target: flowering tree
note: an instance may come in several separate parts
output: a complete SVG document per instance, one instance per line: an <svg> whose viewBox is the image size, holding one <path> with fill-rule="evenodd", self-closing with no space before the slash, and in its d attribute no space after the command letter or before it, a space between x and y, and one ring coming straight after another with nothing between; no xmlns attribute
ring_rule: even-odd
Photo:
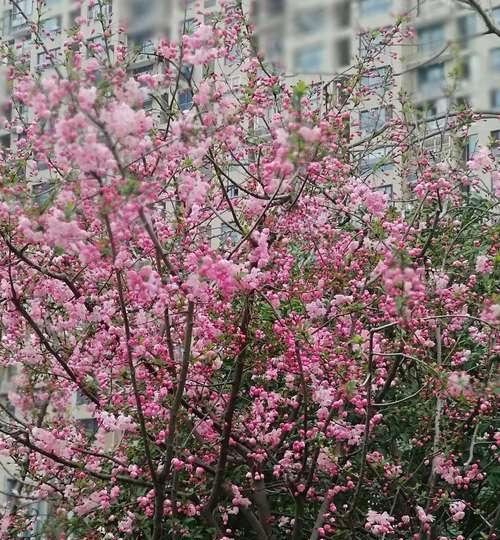
<svg viewBox="0 0 500 540"><path fill-rule="evenodd" d="M65 42L65 62L56 63L36 22L31 25L35 43L46 54L53 69L39 75L30 72L22 56L4 47L14 111L31 110L29 117L13 113L10 126L19 134L14 148L2 155L0 213L1 365L16 368L15 384L0 417L1 450L17 479L15 502L3 510L2 538L16 538L39 523L31 511L33 500L45 500L51 510L43 525L44 538L167 538L316 539L370 538L439 539L494 538L500 437L493 424L496 333L500 310L494 287L497 270L494 189L500 180L487 147L479 150L466 166L454 152L477 116L469 109L452 109L436 131L422 125L407 97L394 95L394 74L387 73L381 87L362 83L373 74L382 49L412 37L403 21L370 37L366 56L344 76L321 87L319 99L304 81L289 86L256 54L250 28L240 8L227 3L211 27L201 24L178 44L161 40L155 52L159 71L133 78L127 74L131 56L102 15L103 45L87 45L84 39L85 21L79 21ZM367 137L357 133L353 112L367 100L394 105L394 114ZM393 202L371 185L378 173L402 179L412 169L415 178ZM446 135L451 151L438 158L426 149L426 141ZM212 64L234 64L242 75L239 86L228 83L227 72L205 68ZM387 147L384 159L366 169L366 154ZM77 411L96 421L96 432L87 430ZM43 192L34 199L30 184L43 179ZM155 105L144 108L145 93Z"/></svg>

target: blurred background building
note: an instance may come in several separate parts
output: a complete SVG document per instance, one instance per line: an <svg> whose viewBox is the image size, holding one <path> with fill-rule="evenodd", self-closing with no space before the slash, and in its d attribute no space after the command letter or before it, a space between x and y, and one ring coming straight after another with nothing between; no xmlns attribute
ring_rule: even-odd
<svg viewBox="0 0 500 540"><path fill-rule="evenodd" d="M349 67L360 63L367 50L376 46L376 38L369 33L372 29L393 25L399 15L405 14L416 30L415 38L397 47L387 48L380 58L378 70L361 82L380 94L385 92L384 83L387 74L398 73L391 88L393 102L401 89L423 114L427 129L440 128L432 122L451 109L452 104L467 104L476 112L487 112L491 117L500 112L500 38L492 33L486 34L486 26L480 15L458 0L306 0L242 0L255 25L258 47L268 62L291 80L302 79L322 88L349 74ZM135 75L155 71L154 46L159 35L174 39L184 32L189 34L204 17L206 22L218 12L218 0L106 0L88 5L88 1L64 0L45 0L41 11L36 11L37 0L16 0L17 7L9 0L0 0L2 24L0 28L3 40L12 45L19 56L25 54L32 69L41 72L50 68L52 62L61 60L62 43L78 17L87 18L92 23L84 28L88 56L104 44L101 18L110 19L114 31L123 23L127 42L136 52L130 64L130 72ZM394 104L383 106L376 99L353 112L350 131L366 136L380 128L394 114ZM373 182L392 184L386 191L401 190L403 186L393 186L396 175L389 175L392 166L383 149L360 158L360 173L373 177ZM477 124L463 150L463 159L468 159L478 144L487 145L500 137L498 119L491 119ZM20 10L34 19L40 18L51 58L34 47L29 25ZM500 26L500 0L481 0L481 5L493 23ZM0 121L0 146L11 147L18 135L11 128L3 129ZM191 92L187 85L178 92L177 104L182 110L192 106ZM22 110L12 111L7 103L4 113L8 121L14 113L22 117L28 112ZM428 146L438 144L435 152L451 151L438 140L429 139ZM238 70L230 69L230 82L237 84L239 80ZM44 186L34 181L34 190L43 193ZM153 102L144 104L153 110ZM386 172L385 178L376 178Z"/></svg>
<svg viewBox="0 0 500 540"><path fill-rule="evenodd" d="M254 4L253 13L260 47L267 58L289 77L322 82L323 86L348 75L351 67L362 62L368 48L375 48L378 37L371 34L371 30L394 25L399 15L405 15L416 31L414 40L407 40L398 47L388 47L378 58L378 70L362 82L381 95L389 89L393 97L366 102L351 113L351 131L365 137L381 128L398 106L397 94L401 92L414 104L425 122L425 131L441 131L447 112L468 104L474 112L483 112L488 119L476 123L459 156L466 162L479 145L490 145L497 154L500 134L500 37L487 31L486 23L477 12L458 0L308 0L261 0ZM389 158L383 164L384 150L380 148L362 157L359 162L359 174L372 177L372 182L391 195L404 189L404 183L413 181L414 172L408 171L398 175L391 174L393 167ZM440 137L429 137L426 145L437 161L444 153L457 151ZM494 25L500 26L500 0L481 0L481 8ZM384 88L386 73L396 74L391 88Z"/></svg>
<svg viewBox="0 0 500 540"><path fill-rule="evenodd" d="M497 153L500 137L500 37L487 31L483 17L457 0L243 0L255 24L258 47L273 68L285 74L291 84L300 79L319 89L320 98L337 82L349 75L351 66L361 63L368 48L376 45L377 35L370 34L371 29L393 25L398 15L407 14L416 31L414 39L383 52L377 60L377 68L362 83L374 90L374 97L351 109L350 136L362 138L377 132L397 111L399 93L406 95L420 113L426 131L435 130L438 136L426 138L426 145L437 161L444 153L457 152L442 137L442 119L450 109L467 104L476 112L484 112L487 118L474 125L457 158L468 161L479 144L491 146ZM201 20L208 21L219 12L218 0L114 0L97 2L90 6L88 0L45 0L40 12L34 0L0 0L0 39L19 56L23 56L33 72L42 74L62 60L62 49L66 34L72 30L79 16L89 20L90 24L84 27L87 56L102 54L103 39L102 22L110 19L114 32L111 45L116 45L118 27L123 24L125 31L123 37L134 52L130 57L130 74L154 73L157 68L154 52L156 40L162 35L174 40L184 33L190 33ZM384 147L379 145L359 156L357 173L392 198L404 192L406 183L413 182L415 171L396 169ZM3 112L0 116L0 148L15 148L16 142L23 134L23 120L29 119L29 112L9 100L9 83L5 76L5 67L0 66L0 84ZM0 497L4 504L14 504L21 484L16 478L11 465L0 457ZM49 186L43 165L39 164L33 176L26 171L36 200L43 201ZM87 414L83 397L76 394L70 408L90 433L96 429L95 421ZM9 397L13 373L12 369L1 369L0 374L0 405L13 412ZM26 16L31 19L39 18L49 55L33 45L35 40ZM500 28L500 0L481 0L481 5L492 22ZM192 95L189 84L181 85L176 101L178 109L185 110L192 106ZM239 84L240 74L234 64L206 68L226 70L230 83ZM42 516L47 509L44 505L31 503L34 512ZM222 222L220 235L231 235L235 232ZM386 74L397 74L390 90L386 85ZM155 114L153 100L146 98L145 107ZM194 72L185 65L182 75L188 80ZM383 97L388 90L392 94L388 100ZM26 538L37 537L28 531ZM232 185L230 195L237 195Z"/></svg>

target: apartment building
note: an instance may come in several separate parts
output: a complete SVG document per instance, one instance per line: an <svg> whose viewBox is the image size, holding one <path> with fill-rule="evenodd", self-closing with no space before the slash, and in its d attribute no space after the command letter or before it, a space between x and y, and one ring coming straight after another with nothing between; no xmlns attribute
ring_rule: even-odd
<svg viewBox="0 0 500 540"><path fill-rule="evenodd" d="M407 13L416 30L415 40L400 47L398 60L386 54L382 57L378 72L368 77L364 84L375 88L382 83L384 70L389 68L400 74L396 79L397 87L405 92L422 112L430 130L438 117L449 109L450 101L468 103L474 110L489 113L490 118L475 125L460 157L468 160L479 144L484 145L500 138L500 107L500 39L493 35L481 35L487 29L478 14L451 0L259 0L247 3L256 27L259 46L269 63L285 73L291 82L301 79L315 83L321 94L324 86L345 75L349 67L363 54L367 31L392 24L396 15ZM88 55L99 54L99 46L103 43L101 18L110 18L115 34L112 44L116 44L118 25L124 23L126 32L123 37L134 50L129 67L131 74L154 73L157 67L153 53L157 36L173 38L194 28L197 10L205 9L207 18L218 9L216 0L115 0L103 9L73 0L46 0L41 12L36 11L34 0L17 0L22 13L7 0L0 0L0 36L11 45L18 55L23 55L33 71L44 72L60 59L65 34L80 16L92 21L85 31ZM391 197L404 192L404 182L411 182L411 174L394 174L394 166L389 159L384 161L384 147L364 154L359 161L359 173ZM355 136L362 137L377 130L393 113L390 107L379 107L376 96L352 112L351 129ZM13 111L7 100L9 87L0 70L0 103L3 112L0 116L0 147L14 147L23 130L6 127L6 122L18 118L17 125L22 127L22 120L29 117L29 112L19 107ZM0 457L0 504L13 504L18 486L11 462ZM37 200L44 201L50 188L49 173L39 166L35 175L26 174ZM24 15L41 20L50 57L34 47L29 25ZM73 413L90 433L96 429L95 421L87 414L83 397L76 394L70 406ZM15 374L9 369L0 372L0 403L10 408L9 395ZM176 99L180 110L192 107L192 95L188 84L183 84ZM483 0L482 4L493 21L500 26L500 0ZM222 222L217 225L217 243L236 234L229 224ZM231 65L210 68L225 70L231 81L237 82L242 75ZM47 509L43 504L30 503L42 520ZM162 122L161 114L155 112L153 100L146 100L145 105ZM453 92L449 92L450 71L456 72ZM187 65L182 74L187 79L194 75ZM229 186L229 196L238 196L236 186ZM440 146L439 152L452 150ZM431 137L428 145L435 144Z"/></svg>
<svg viewBox="0 0 500 540"><path fill-rule="evenodd" d="M422 112L428 123L426 128L439 127L432 122L455 104L469 104L474 111L485 112L492 116L500 112L500 39L493 34L483 35L486 29L480 15L455 0L279 0L244 0L256 26L259 46L266 59L291 80L302 79L325 85L343 74L363 55L369 30L393 24L396 16L405 14L416 29L415 39L402 45L399 50L391 49L399 55L396 60L386 53L377 72L361 82L372 88L380 84L387 68L400 75L395 78L396 89L403 90ZM58 60L64 35L73 25L77 17L85 17L95 23L86 28L89 53L103 41L100 17L111 17L114 31L125 22L127 41L137 52L129 68L134 75L155 71L153 51L155 40L160 35L173 38L194 28L200 9L205 11L207 19L217 8L217 0L113 0L102 12L97 3L91 8L74 0L47 0L41 13L36 12L34 0L19 0L19 7L34 18L39 17L47 34L51 59L31 45L28 25L23 15L7 0L3 0L3 34L20 54L26 54L32 68L39 71L50 68L51 61ZM365 104L352 114L351 129L365 136L385 122L399 105L394 98L391 106L382 108L375 102ZM476 125L463 151L463 158L467 160L478 145L490 144L499 138L499 119L491 118ZM360 159L360 172L371 177L381 176L380 181L392 184L390 160L382 164L385 149L378 150ZM500 0L482 0L482 5L493 21L500 22ZM178 106L184 110L192 106L191 90L185 85L178 94ZM0 146L7 147L15 143L16 134L3 129L0 124ZM45 186L35 180L34 188L43 198ZM28 112L5 110L7 119L13 114L24 115ZM237 81L239 74L231 71L231 80ZM144 106L153 109L154 105L150 100ZM443 152L441 143L436 151ZM428 145L436 143L430 138ZM395 186L399 192L402 186Z"/></svg>
<svg viewBox="0 0 500 540"><path fill-rule="evenodd" d="M391 106L382 108L377 100L368 101L352 111L351 132L364 136L378 129L400 105L396 98L399 91L403 91L422 113L428 131L442 127L442 115L451 109L467 103L474 111L487 113L488 119L475 124L459 156L466 161L479 145L491 145L500 138L500 114L500 39L494 34L485 35L486 25L478 13L453 0L312 0L305 2L298 0L263 0L257 2L254 14L260 46L267 58L292 79L327 82L348 72L349 67L362 58L370 30L392 25L398 15L405 15L416 31L414 39L406 41L399 47L390 47L399 57L394 58L387 54L381 58L379 74L373 74L361 83L375 89L381 82L386 69L397 73ZM384 160L384 148L380 148L360 158L359 174L369 176L373 184L390 195L404 191L405 184L412 181L412 172L392 174L393 167L389 159ZM496 0L482 0L481 5L493 22L500 25L500 2ZM425 142L428 148L438 154L457 151L449 142L443 147L441 137L434 137Z"/></svg>

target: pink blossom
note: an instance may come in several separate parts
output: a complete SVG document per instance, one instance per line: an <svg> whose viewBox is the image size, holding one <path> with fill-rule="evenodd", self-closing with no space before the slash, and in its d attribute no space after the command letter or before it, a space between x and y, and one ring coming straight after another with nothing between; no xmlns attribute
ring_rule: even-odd
<svg viewBox="0 0 500 540"><path fill-rule="evenodd" d="M478 272L482 274L487 274L491 272L493 268L493 264L491 260L488 256L484 255L479 255L476 259L475 270Z"/></svg>
<svg viewBox="0 0 500 540"><path fill-rule="evenodd" d="M261 268L265 266L269 261L268 242L269 235L270 233L269 229L264 229L260 232L255 230L252 234L252 238L254 242L254 247L250 255L249 260L257 264L257 268Z"/></svg>
<svg viewBox="0 0 500 540"><path fill-rule="evenodd" d="M472 389L470 381L470 376L466 372L462 371L456 371L449 374L448 378L447 387L447 391L450 396L454 398L457 398L461 396L470 396L472 393Z"/></svg>
<svg viewBox="0 0 500 540"><path fill-rule="evenodd" d="M312 318L318 318L322 317L327 313L327 309L324 306L323 302L319 299L309 303L305 306L308 315Z"/></svg>
<svg viewBox="0 0 500 540"><path fill-rule="evenodd" d="M424 509L420 506L416 505L417 516L421 524L425 524L432 523L435 519L433 515L426 513Z"/></svg>
<svg viewBox="0 0 500 540"><path fill-rule="evenodd" d="M365 525L365 529L369 530L373 534L377 536L382 536L386 534L392 534L394 530L392 524L395 520L395 518L391 516L385 511L383 513L379 513L373 510L369 510L367 514L367 519Z"/></svg>
<svg viewBox="0 0 500 540"><path fill-rule="evenodd" d="M206 81L202 81L198 86L198 90L196 94L193 99L195 103L202 107L206 106L208 104L210 95L210 84Z"/></svg>
<svg viewBox="0 0 500 540"><path fill-rule="evenodd" d="M387 203L387 195L383 194L384 193L369 190L368 189L362 197L363 203L369 212L378 217L382 216L386 209Z"/></svg>
<svg viewBox="0 0 500 540"><path fill-rule="evenodd" d="M128 416L121 414L117 416L111 413L107 413L105 410L100 413L100 418L102 425L106 430L113 431L133 431L135 428L135 424L132 418Z"/></svg>
<svg viewBox="0 0 500 540"><path fill-rule="evenodd" d="M144 135L152 126L152 122L151 118L147 117L144 110L134 111L127 103L119 103L114 105L108 110L103 112L102 116L110 133L119 139L132 134L136 137Z"/></svg>
<svg viewBox="0 0 500 540"><path fill-rule="evenodd" d="M321 129L318 127L311 128L304 126L303 126L299 129L298 133L306 142L311 143L317 142L320 139L321 135Z"/></svg>
<svg viewBox="0 0 500 540"><path fill-rule="evenodd" d="M464 501L455 501L450 504L450 512L452 516L453 521L457 522L462 520L465 516L465 512L464 511L466 507L466 505Z"/></svg>
<svg viewBox="0 0 500 540"><path fill-rule="evenodd" d="M86 111L90 111L95 103L96 97L96 90L95 86L90 88L80 88L78 95L78 101L80 106L82 110Z"/></svg>
<svg viewBox="0 0 500 540"><path fill-rule="evenodd" d="M493 162L492 162L488 148L482 147L475 152L471 160L467 162L468 167L473 171L477 171L481 169L487 169L491 168Z"/></svg>
<svg viewBox="0 0 500 540"><path fill-rule="evenodd" d="M205 199L208 189L208 183L202 179L199 175L191 175L185 174L181 176L181 181L179 187L179 196L181 200L185 202L187 208L192 208L193 205L202 205Z"/></svg>
<svg viewBox="0 0 500 540"><path fill-rule="evenodd" d="M101 500L99 492L93 492L88 496L84 502L74 507L74 512L79 516L83 516L88 514L96 510L100 505Z"/></svg>

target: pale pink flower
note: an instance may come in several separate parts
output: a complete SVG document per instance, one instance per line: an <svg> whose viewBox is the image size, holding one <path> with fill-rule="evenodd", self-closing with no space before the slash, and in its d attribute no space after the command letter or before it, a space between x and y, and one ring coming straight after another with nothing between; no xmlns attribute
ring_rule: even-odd
<svg viewBox="0 0 500 540"><path fill-rule="evenodd" d="M202 107L208 105L210 96L210 84L206 81L202 81L198 86L198 91L193 99L196 104Z"/></svg>
<svg viewBox="0 0 500 540"><path fill-rule="evenodd" d="M96 97L96 90L95 86L90 88L80 88L78 95L78 101L80 106L82 110L86 111L90 111L95 103Z"/></svg>
<svg viewBox="0 0 500 540"><path fill-rule="evenodd" d="M319 141L319 140L321 136L321 131L319 127L309 128L305 126L303 126L299 129L298 133L306 142L311 143Z"/></svg>
<svg viewBox="0 0 500 540"><path fill-rule="evenodd" d="M94 492L87 496L86 499L80 504L74 507L74 511L77 516L83 516L92 512L97 509L100 505L101 500L99 492Z"/></svg>
<svg viewBox="0 0 500 540"><path fill-rule="evenodd" d="M491 260L488 256L484 255L479 255L476 259L475 270L480 273L483 274L487 274L491 272L493 268L493 265Z"/></svg>
<svg viewBox="0 0 500 540"><path fill-rule="evenodd" d="M464 371L456 371L449 374L448 378L447 387L447 391L448 395L454 398L458 398L460 396L470 396L472 393L472 387L470 381L470 376Z"/></svg>
<svg viewBox="0 0 500 540"><path fill-rule="evenodd" d="M464 511L466 507L466 503L463 501L456 501L450 504L450 512L452 515L452 520L456 522L460 521L465 517L465 513Z"/></svg>
<svg viewBox="0 0 500 540"><path fill-rule="evenodd" d="M425 524L432 523L435 519L433 515L429 514L426 513L424 509L420 506L416 506L417 516L421 524Z"/></svg>
<svg viewBox="0 0 500 540"><path fill-rule="evenodd" d="M477 171L481 169L489 169L493 164L488 148L482 147L476 151L471 160L467 162L468 167L473 171Z"/></svg>
<svg viewBox="0 0 500 540"><path fill-rule="evenodd" d="M370 509L367 514L367 519L365 525L365 529L369 530L373 534L377 536L381 536L387 534L392 534L394 530L392 524L396 519L390 515L385 511L383 513L379 513Z"/></svg>

